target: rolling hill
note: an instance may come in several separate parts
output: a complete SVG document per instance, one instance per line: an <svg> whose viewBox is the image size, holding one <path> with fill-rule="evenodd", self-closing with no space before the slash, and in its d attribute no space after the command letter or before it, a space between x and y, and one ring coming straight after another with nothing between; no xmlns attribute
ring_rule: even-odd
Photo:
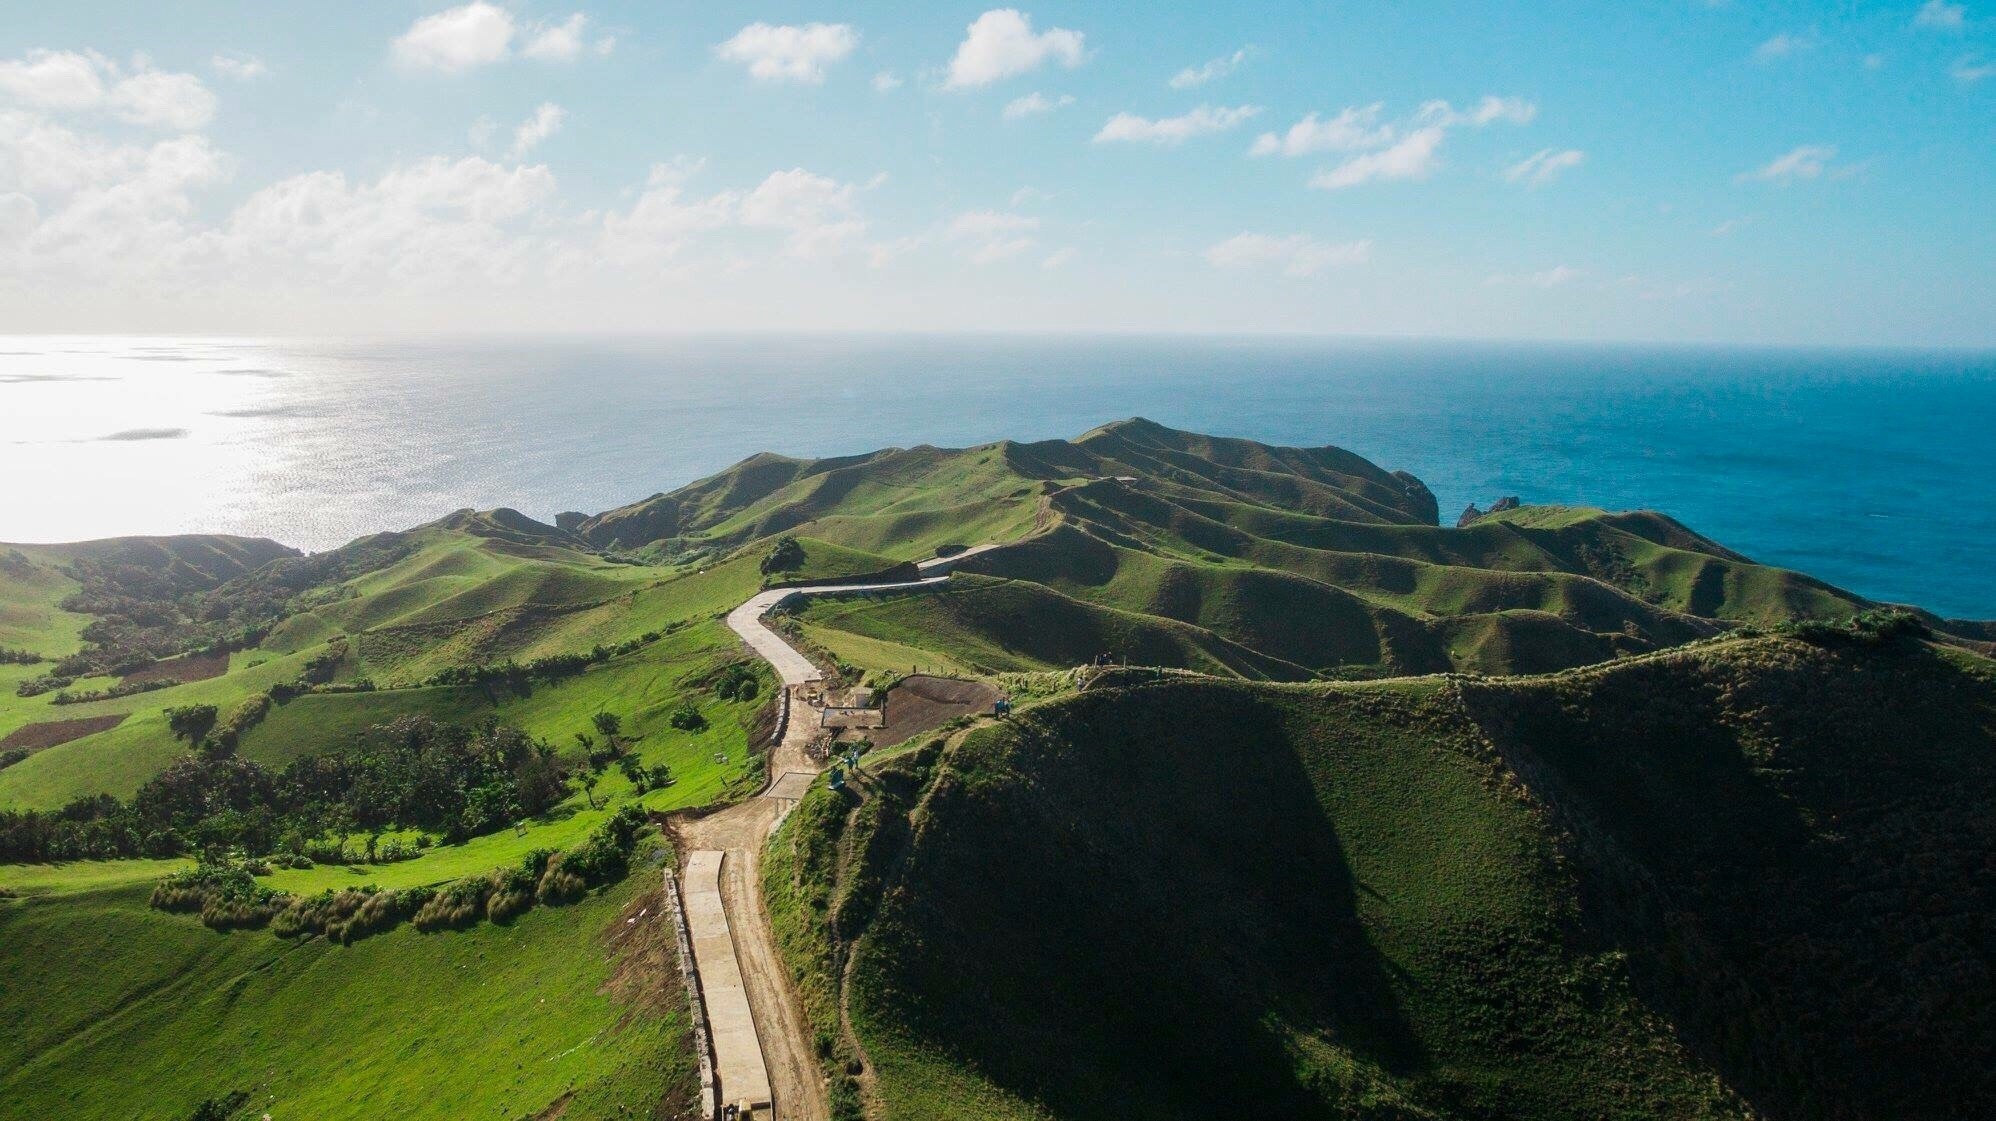
<svg viewBox="0 0 1996 1121"><path fill-rule="evenodd" d="M890 679L916 665L1001 682L1026 706L1017 717L870 765L851 802L816 790L770 853L767 887L827 1054L859 1063L834 1104L880 1117L1196 1116L1245 1103L1313 1117L1964 1116L1990 1101L1983 1081L1925 1078L1931 1053L1969 1070L1988 1047L1986 845L1989 626L1908 616L1935 644L1845 626L1875 605L1801 574L1757 564L1659 513L1523 506L1444 529L1425 485L1335 448L1281 448L1128 420L1067 439L809 460L764 454L680 489L596 515L467 510L307 556L271 541L209 536L0 547L0 826L70 820L107 837L118 814L195 776L248 775L247 786L192 791L181 831L123 839L119 859L0 865L0 1009L27 1026L0 1049L0 1113L185 1118L204 1100L423 1116L678 1116L692 1096L685 1017L657 946L636 989L617 935L657 882L614 878L576 902L427 934L401 925L353 943L214 929L147 906L151 884L190 868L203 836L252 837L276 803L232 804L256 784L289 791L286 841L332 858L274 862L254 884L299 900L353 891L444 893L575 848L622 811L706 811L759 787L775 683L720 620L762 587L908 575L913 562L986 544L943 587L806 602L789 623L828 658ZM297 793L422 727L525 737L559 772L548 802L460 829L357 818ZM1072 669L1105 660L1159 668L1103 674L1074 696ZM157 1090L135 1111L117 1093L127 1070ZM517 988L565 1007L552 1021L506 997ZM438 795L481 806L468 778ZM301 1050L296 1032L351 1041Z"/></svg>
<svg viewBox="0 0 1996 1121"><path fill-rule="evenodd" d="M845 792L815 790L772 843L770 900L821 1025L865 1074L844 1092L874 1118L1204 1118L1229 1113L1368 1118L1969 1117L1996 1109L1986 1058L1996 1044L1996 930L1988 923L1996 798L1996 663L1912 640L1735 638L1548 677L1283 686L1128 672L990 727L891 758Z"/></svg>

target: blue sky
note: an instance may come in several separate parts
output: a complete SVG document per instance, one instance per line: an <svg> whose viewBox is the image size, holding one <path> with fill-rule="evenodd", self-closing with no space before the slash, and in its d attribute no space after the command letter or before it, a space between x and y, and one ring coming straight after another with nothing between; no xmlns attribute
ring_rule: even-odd
<svg viewBox="0 0 1996 1121"><path fill-rule="evenodd" d="M759 329L1296 331L1356 334L1996 346L1996 5L1731 2L1137 5L484 3L13 5L0 29L0 331L280 332Z"/></svg>

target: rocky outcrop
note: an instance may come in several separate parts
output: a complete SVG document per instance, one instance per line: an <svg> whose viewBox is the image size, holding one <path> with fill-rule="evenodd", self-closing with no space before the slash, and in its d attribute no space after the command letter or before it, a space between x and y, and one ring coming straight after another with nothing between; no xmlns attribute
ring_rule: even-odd
<svg viewBox="0 0 1996 1121"><path fill-rule="evenodd" d="M1517 496L1507 496L1498 499L1488 511L1481 510L1473 503L1468 506L1459 517L1455 527L1459 528L1466 527L1486 516L1519 508L1522 504Z"/></svg>

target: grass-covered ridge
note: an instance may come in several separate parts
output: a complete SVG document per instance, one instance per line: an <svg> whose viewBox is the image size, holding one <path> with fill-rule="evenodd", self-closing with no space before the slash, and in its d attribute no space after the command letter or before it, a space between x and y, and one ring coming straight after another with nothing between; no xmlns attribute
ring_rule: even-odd
<svg viewBox="0 0 1996 1121"><path fill-rule="evenodd" d="M1130 677L883 766L851 796L816 790L772 843L770 898L799 973L869 1061L873 1117L1207 1117L1252 1104L1304 1117L1942 1117L1987 1114L1996 1096L1979 1060L1996 1041L1987 902L1996 780L1996 670L1979 658L1905 639L1842 639L1744 638L1541 679L1416 681L1309 687Z"/></svg>

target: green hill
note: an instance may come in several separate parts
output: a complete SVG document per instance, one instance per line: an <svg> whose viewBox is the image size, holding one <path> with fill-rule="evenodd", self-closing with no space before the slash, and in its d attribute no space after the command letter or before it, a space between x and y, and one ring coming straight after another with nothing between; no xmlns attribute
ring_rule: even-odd
<svg viewBox="0 0 1996 1121"><path fill-rule="evenodd" d="M1234 1112L1313 1117L1964 1117L1996 1109L1985 1058L1996 1045L1987 855L1996 839L1996 665L1908 640L1807 642L1741 639L1545 678L1281 687L1131 674L951 742L882 763L849 794L815 790L772 843L770 899L823 1031L850 1030L840 1054L863 1056L873 1117L1207 1117Z"/></svg>
<svg viewBox="0 0 1996 1121"><path fill-rule="evenodd" d="M425 935L404 925L343 947L150 910L146 890L209 844L273 861L252 886L303 898L372 884L388 892L452 891L583 844L620 811L711 808L757 789L775 690L721 618L764 586L908 575L917 561L986 544L944 587L804 603L795 628L846 663L892 677L917 665L1063 693L1074 667L1106 658L1206 675L1158 681L1121 676L948 746L882 763L856 813L821 790L802 805L766 879L831 1053L867 1056L852 1094L882 1116L1196 1116L1244 1104L1320 1117L1736 1116L1970 1115L1989 1101L1982 1081L1926 1078L1925 1053L1973 1070L1988 1049L1986 844L1987 624L1948 624L1945 651L1832 627L1872 605L1804 575L1759 565L1658 513L1524 506L1444 529L1425 485L1336 448L1281 448L1126 420L1068 439L804 460L764 454L678 490L597 515L468 510L317 554L226 536L0 548L0 835L119 859L0 865L0 1012L20 1028L0 1051L0 1114L129 1117L133 1079L149 1088L139 1115L174 1118L238 1091L313 1115L580 1117L676 1112L691 1091L679 991L631 1002L600 936L650 885L612 878L580 902ZM378 813L420 779L454 817ZM427 727L425 755L390 755L387 739ZM853 1032L837 1031L840 975ZM1814 637L1742 639L1748 627Z"/></svg>
<svg viewBox="0 0 1996 1121"><path fill-rule="evenodd" d="M1111 641L1083 653L1208 670L1205 648L1220 640L1261 657L1228 659L1230 671L1254 678L1360 677L1459 669L1498 673L1555 669L1673 646L1737 625L1848 617L1866 606L1861 599L1799 574L1758 565L1659 514L1538 507L1510 511L1459 529L1435 526L1433 496L1411 475L1386 472L1336 448L1296 449L1204 437L1137 420L1105 426L1074 441L973 449L958 456L999 456L1024 480L1038 499L1031 535L966 562L961 571L1040 584L1070 600L1206 634L1184 657L1159 656L1156 642L1121 644L1099 624L1033 639L1059 645L1076 630ZM810 606L806 621L884 641L912 631L952 630L945 642L991 672L1035 668L1047 660L1001 619L932 604L880 606L877 613L843 602ZM837 533L828 519L803 523L801 532Z"/></svg>

